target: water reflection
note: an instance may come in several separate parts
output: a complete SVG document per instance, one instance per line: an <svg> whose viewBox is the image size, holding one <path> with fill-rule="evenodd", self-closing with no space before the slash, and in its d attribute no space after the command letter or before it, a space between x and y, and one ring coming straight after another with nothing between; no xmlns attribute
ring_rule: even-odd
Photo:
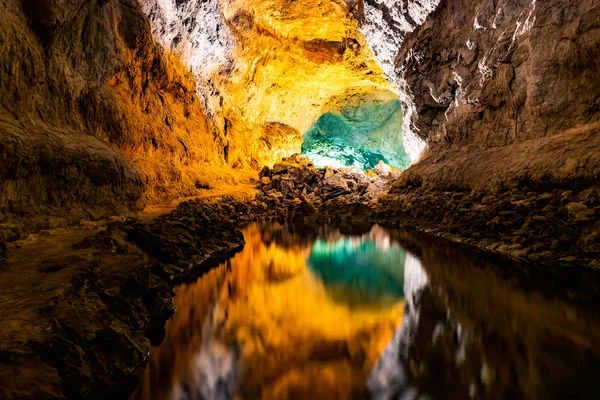
<svg viewBox="0 0 600 400"><path fill-rule="evenodd" d="M289 398L346 399L366 397L365 386L368 375L402 318L403 308L403 273L404 251L396 244L391 244L388 233L378 227L363 235L348 237L336 230L323 227L309 235L290 233L290 228L274 224L255 224L244 229L246 248L226 263L200 278L197 283L176 287L177 311L167 325L167 336L163 344L151 352L151 361L134 398L159 399L205 398L210 399L235 398L285 399Z"/></svg>
<svg viewBox="0 0 600 400"><path fill-rule="evenodd" d="M366 235L362 237L344 238L333 241L317 239L314 244L308 262L309 268L323 283L328 293L337 301L343 301L354 307L381 305L390 305L402 299L404 292L403 284L404 280L404 263L406 254L402 247L379 243L373 238ZM377 230L382 228L375 228L371 234L376 235Z"/></svg>
<svg viewBox="0 0 600 400"><path fill-rule="evenodd" d="M242 252L194 282L176 287L176 312L167 325L167 336L161 347L152 349L150 362L133 399L300 399L523 398L540 399L563 398L600 398L597 379L600 374L599 274L589 270L571 270L519 265L482 256L443 241L398 230L389 232L377 226L363 235L346 236L327 226L309 230L273 224L254 224L243 230L247 244Z"/></svg>

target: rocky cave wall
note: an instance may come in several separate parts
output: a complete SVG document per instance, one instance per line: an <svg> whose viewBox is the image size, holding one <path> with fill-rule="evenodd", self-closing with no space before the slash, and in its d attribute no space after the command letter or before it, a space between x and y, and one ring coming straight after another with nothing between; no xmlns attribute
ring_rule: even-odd
<svg viewBox="0 0 600 400"><path fill-rule="evenodd" d="M317 167L356 167L361 170L373 169L382 161L387 164L403 170L410 165L411 160L404 148L401 128L402 122L402 114L400 102L397 98L392 98L388 101L367 102L359 105L342 107L338 112L327 112L320 116L313 126L304 134L302 146L302 154L308 155Z"/></svg>
<svg viewBox="0 0 600 400"><path fill-rule="evenodd" d="M155 39L178 55L194 74L198 83L198 91L215 123L228 139L227 160L231 166L254 168L271 165L282 157L300 151L302 136L322 114L345 105L354 105L368 97L372 101L386 100L394 94L394 87L388 83L352 16L358 6L357 2L337 0L327 1L304 0L291 2L282 0L214 0L206 1L144 0L142 5L150 21Z"/></svg>
<svg viewBox="0 0 600 400"><path fill-rule="evenodd" d="M290 2L279 0L234 1L116 0L91 1L71 0L0 0L3 22L0 32L2 59L0 63L0 152L2 159L0 211L3 215L61 212L75 220L199 193L205 183L224 178L226 168L259 168L300 150L302 135L322 113L361 101L367 95L378 101L393 96L394 88L386 80L352 17L360 4L353 1L316 2L312 0Z"/></svg>
<svg viewBox="0 0 600 400"><path fill-rule="evenodd" d="M403 145L414 161L428 144L423 161L403 174L402 182L423 182L441 187L495 190L524 184L577 185L596 181L600 168L598 124L600 82L595 75L600 52L599 5L593 0L579 2L518 0L399 1L383 0L344 1L218 0L66 1L2 0L0 83L0 145L2 160L0 207L2 213L48 212L46 206L81 210L129 208L174 197L198 194L205 180L221 178L220 167L257 168L300 149L302 136L322 114L369 101L387 101L396 89L384 78L384 72L397 87L404 105Z"/></svg>
<svg viewBox="0 0 600 400"><path fill-rule="evenodd" d="M0 103L0 156L3 166L0 177L0 209L2 213L20 213L47 212L48 206L67 211L71 216L79 205L86 209L113 210L158 201L167 197L195 194L199 167L224 164L223 154L224 142L211 122L197 97L195 79L179 60L153 41L148 21L135 0L83 1L1 0L0 10L3 20L0 30Z"/></svg>
<svg viewBox="0 0 600 400"><path fill-rule="evenodd" d="M437 187L494 190L516 187L578 186L596 182L600 171L599 107L600 80L596 77L600 52L600 4L596 1L476 0L409 1L364 0L363 13L357 15L367 39L388 76L397 84L405 107L405 133L418 142L426 142L429 148L422 161L404 175L404 182L420 182Z"/></svg>

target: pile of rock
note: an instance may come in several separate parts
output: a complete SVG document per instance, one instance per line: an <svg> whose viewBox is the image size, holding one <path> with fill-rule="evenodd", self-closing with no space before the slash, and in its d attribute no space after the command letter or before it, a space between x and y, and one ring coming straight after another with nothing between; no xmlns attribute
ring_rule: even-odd
<svg viewBox="0 0 600 400"><path fill-rule="evenodd" d="M409 226L433 234L495 252L553 265L578 265L600 268L600 189L594 186L577 191L566 191L558 189L546 192L512 189L497 193L486 193L471 191L446 191L416 186L396 186L373 207L379 221L387 224Z"/></svg>
<svg viewBox="0 0 600 400"><path fill-rule="evenodd" d="M390 183L399 177L399 172L382 163L376 167L375 171L361 172L356 167L344 168L315 168L307 156L295 154L274 165L273 168L264 167L260 174L261 181L259 188L265 196L285 202L295 199L315 204L322 204L332 200L344 203L359 203L366 204L372 201L389 188Z"/></svg>

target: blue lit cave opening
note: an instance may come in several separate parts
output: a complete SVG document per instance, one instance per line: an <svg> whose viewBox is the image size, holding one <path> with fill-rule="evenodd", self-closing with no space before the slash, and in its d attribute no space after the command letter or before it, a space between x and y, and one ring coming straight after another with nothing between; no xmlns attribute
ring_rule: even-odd
<svg viewBox="0 0 600 400"><path fill-rule="evenodd" d="M360 105L343 107L339 112L333 113L329 112L322 115L310 129L305 133L302 146L302 153L310 157L316 166L348 167L355 166L362 170L373 169L380 161L402 170L406 169L410 164L410 158L403 145L401 126L402 126L402 115L401 104L398 99L385 102L371 102Z"/></svg>

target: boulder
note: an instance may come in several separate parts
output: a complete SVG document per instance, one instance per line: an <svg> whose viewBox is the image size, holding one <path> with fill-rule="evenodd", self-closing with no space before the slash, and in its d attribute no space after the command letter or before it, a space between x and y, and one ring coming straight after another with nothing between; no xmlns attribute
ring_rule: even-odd
<svg viewBox="0 0 600 400"><path fill-rule="evenodd" d="M384 163L383 161L379 161L379 162L375 167L373 170L378 176L382 176L387 177L392 171L392 167Z"/></svg>
<svg viewBox="0 0 600 400"><path fill-rule="evenodd" d="M282 195L288 198L298 197L295 194L295 187L293 179L285 178L280 181L280 188Z"/></svg>
<svg viewBox="0 0 600 400"><path fill-rule="evenodd" d="M573 202L566 205L570 217L574 218L576 220L584 220L589 218L594 215L594 210L590 209L582 203L577 203Z"/></svg>
<svg viewBox="0 0 600 400"><path fill-rule="evenodd" d="M351 192L345 179L340 175L332 175L325 178L323 184L323 189L324 199L328 199L336 197L347 194Z"/></svg>

